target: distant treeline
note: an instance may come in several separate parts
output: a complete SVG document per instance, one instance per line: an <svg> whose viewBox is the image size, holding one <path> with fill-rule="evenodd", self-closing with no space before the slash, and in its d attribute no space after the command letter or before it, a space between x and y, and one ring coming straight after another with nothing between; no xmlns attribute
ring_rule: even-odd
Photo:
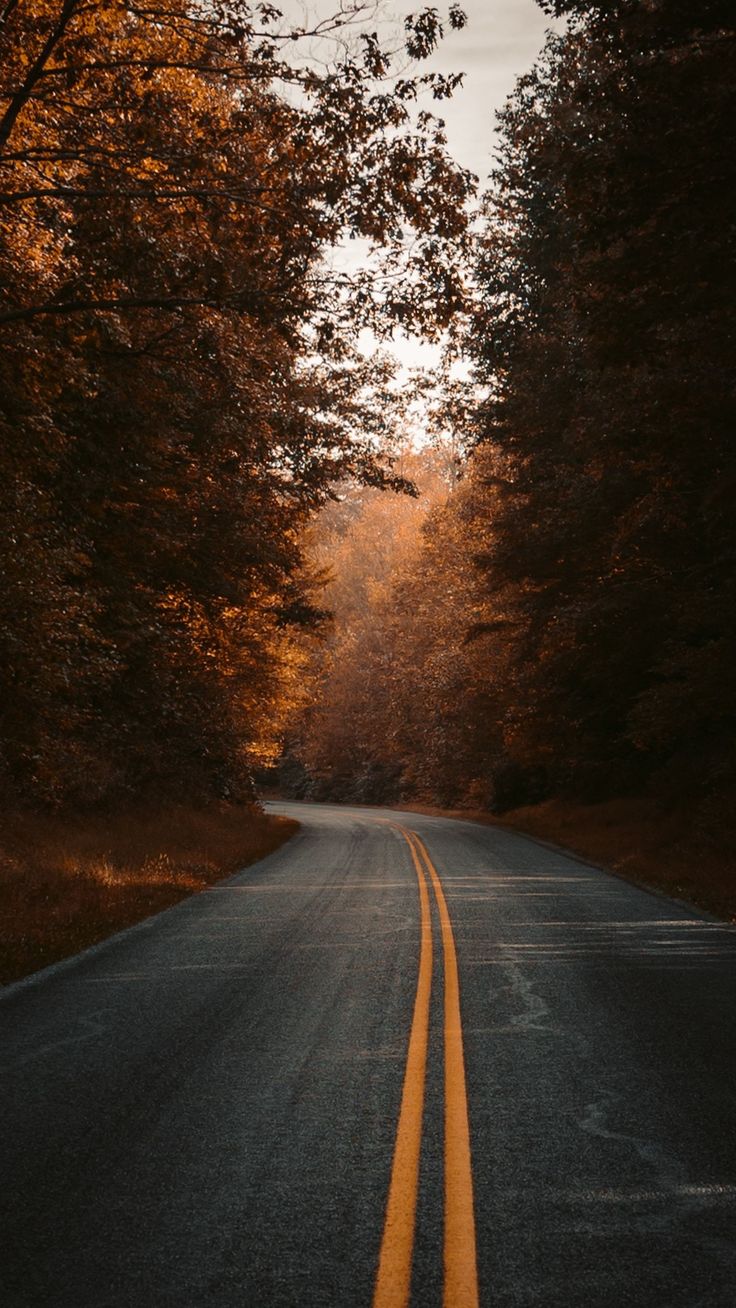
<svg viewBox="0 0 736 1308"><path fill-rule="evenodd" d="M421 84L439 100L452 91L453 78L407 72L407 62L429 55L443 32L436 10L408 19L397 67L362 20L371 7L357 0L322 14L313 31L283 22L272 5L160 0L152 8L127 0L9 0L0 13L0 571L0 802L79 806L139 799L248 796L254 767L275 756L286 717L302 695L300 632L318 619L299 546L304 524L346 474L376 486L391 480L376 453L385 424L385 370L364 361L352 344L361 327L398 320L416 328L447 321L459 299L469 177L450 163L436 119L411 117ZM383 246L388 266L384 279L330 274L322 256L350 234ZM453 6L448 22L461 27L463 15Z"/></svg>
<svg viewBox="0 0 736 1308"><path fill-rule="evenodd" d="M420 544L365 593L374 598L324 671L324 704L305 722L291 781L311 793L372 800L422 795L446 804L469 800L503 809L558 793L590 800L640 791L716 809L736 788L736 448L734 437L734 148L736 48L732 6L721 2L630 2L544 6L570 15L565 34L551 35L536 68L520 80L500 118L500 156L485 203L476 270L478 297L467 345L486 398L471 412L476 448L458 488L429 515Z"/></svg>

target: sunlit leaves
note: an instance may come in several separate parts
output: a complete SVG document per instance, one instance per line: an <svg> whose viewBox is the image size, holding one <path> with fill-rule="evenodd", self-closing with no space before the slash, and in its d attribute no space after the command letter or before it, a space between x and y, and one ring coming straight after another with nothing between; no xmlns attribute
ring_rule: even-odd
<svg viewBox="0 0 736 1308"><path fill-rule="evenodd" d="M390 372L384 360L364 360L355 343L363 325L388 334L397 321L436 330L462 302L469 178L449 160L439 124L416 100L447 95L455 81L408 67L406 41L381 42L370 27L371 6L354 0L294 29L271 4L161 0L153 7L130 0L17 0L0 32L0 327L4 339L0 378L1 477L5 530L0 549L6 585L0 629L5 705L0 741L0 788L9 795L56 803L100 803L142 793L233 797L249 795L253 768L273 758L290 717L305 697L303 632L318 627L323 615L300 546L305 525L345 477L377 488L404 485L382 462L379 448L389 428ZM372 242L381 270L356 274L332 270L324 258L348 233ZM441 33L435 18L419 16L416 52L433 48Z"/></svg>
<svg viewBox="0 0 736 1308"><path fill-rule="evenodd" d="M318 791L366 799L407 796L508 808L555 792L590 799L645 790L681 807L705 827L734 807L736 699L736 535L733 424L733 226L725 219L724 198L736 190L732 147L734 34L724 3L588 4L582 1L543 7L575 16L565 32L551 36L536 69L521 79L501 115L499 160L477 244L478 298L469 315L476 388L449 382L433 402L434 421L472 451L459 486L378 585L361 585L359 605L337 590L338 628L325 682L326 701L307 721L302 750ZM360 543L356 561L343 541L337 551L344 574L357 581L368 550ZM437 18L430 15L419 35L431 43ZM380 552L387 533L373 521Z"/></svg>
<svg viewBox="0 0 736 1308"><path fill-rule="evenodd" d="M412 129L406 109L423 91L439 99L451 94L459 78L407 70L400 51L362 27L371 9L359 0L301 29L286 29L276 9L255 11L240 3L191 12L185 0L168 0L156 10L97 1L81 9L76 0L67 0L61 16L52 0L32 10L27 0L15 7L5 31L5 79L0 88L9 133L38 132L39 144L22 134L0 158L0 206L28 205L25 224L66 226L66 213L82 206L110 223L109 209L125 199L144 228L161 208L188 207L194 220L266 226L294 246L291 268L302 280L302 316L326 299L327 282L321 277L318 292L305 278L306 268L345 234L358 234L400 256L397 234L403 227L433 232L432 263L424 267L423 308L416 293L407 294L399 316L420 328L441 306L446 281L462 285L463 227L473 180L450 163L426 111ZM249 304L235 286L198 286L194 269L168 269L161 263L155 297L161 310L195 302L238 309ZM102 285L5 310L8 315L76 311L81 304L135 310L139 296L120 297ZM442 34L437 11L427 10L408 20L407 41L422 33L414 54L428 53ZM267 166L250 157L255 116L263 122L271 157ZM372 326L385 331L396 303L377 297L369 302ZM349 301L338 282L328 287L333 310L349 330ZM426 171L407 189L413 156L432 153L433 186ZM288 170L293 185L282 189L273 171ZM288 297L290 287L282 283L269 293ZM178 140L171 135L177 121L184 128ZM239 141L239 120L250 140ZM366 306L356 328L365 325Z"/></svg>

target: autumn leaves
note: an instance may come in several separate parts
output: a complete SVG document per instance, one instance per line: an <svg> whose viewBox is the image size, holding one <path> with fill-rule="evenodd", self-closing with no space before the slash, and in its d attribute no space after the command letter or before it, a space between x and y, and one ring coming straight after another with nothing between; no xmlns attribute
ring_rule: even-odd
<svg viewBox="0 0 736 1308"><path fill-rule="evenodd" d="M269 5L197 5L171 0L149 7L103 0L18 0L5 6L0 29L0 277L0 408L3 514L0 658L5 683L0 788L7 798L76 806L146 796L243 798L251 793L253 769L276 756L286 719L303 696L300 631L318 618L302 564L303 525L346 474L381 484L389 478L373 436L382 375L355 352L355 335L365 323L445 321L447 287L461 284L466 178L447 157L438 125L426 116L417 127L411 106L422 82L439 99L452 88L442 77L393 70L392 55L358 36L367 10L359 1L296 30ZM392 302L373 285L330 273L322 256L352 232L386 247ZM442 34L439 16L430 10L408 26L403 39L428 54ZM405 263L403 235L416 236Z"/></svg>
<svg viewBox="0 0 736 1308"><path fill-rule="evenodd" d="M546 4L570 17L502 111L499 158L478 231L468 229L471 179L447 157L440 123L414 107L422 88L441 101L455 80L404 69L404 55L426 56L442 34L433 8L409 20L397 57L373 35L360 0L297 30L267 5L196 6L165 0L154 9L108 0L9 0L0 26L0 331L0 488L3 510L0 658L5 685L0 783L8 796L80 805L145 794L244 797L257 767L272 760L314 685L336 695L298 731L303 786L372 799L407 793L506 807L564 791L585 798L649 789L672 801L694 794L708 824L734 783L734 551L731 350L731 230L721 211L734 179L727 129L733 116L733 39L726 5ZM451 323L474 370L474 388L449 387L443 412L456 450L474 446L390 578L381 575L348 640L334 638L310 682L302 633L320 623L325 600L304 561L306 533L337 488L396 485L379 445L387 430L388 368L356 349L362 327L436 332ZM352 234L380 249L379 268L335 272L323 256ZM317 40L321 58L297 54Z"/></svg>
<svg viewBox="0 0 736 1308"><path fill-rule="evenodd" d="M555 10L576 13L567 31L552 35L537 67L522 78L501 114L498 159L474 253L475 292L463 346L474 367L475 389L459 385L444 428L475 445L451 494L433 494L432 450L415 454L414 477L434 504L421 526L415 511L396 512L390 530L383 510L346 491L342 535L336 540L334 512L325 516L322 547L343 575L332 585L337 624L323 672L325 695L296 740L302 793L381 802L399 797L504 810L556 795L584 801L642 794L653 807L685 804L695 824L728 847L733 813L736 628L733 408L733 297L726 269L733 266L733 226L724 221L724 199L736 190L732 147L734 37L726 4L557 4ZM367 550L372 523L379 548Z"/></svg>

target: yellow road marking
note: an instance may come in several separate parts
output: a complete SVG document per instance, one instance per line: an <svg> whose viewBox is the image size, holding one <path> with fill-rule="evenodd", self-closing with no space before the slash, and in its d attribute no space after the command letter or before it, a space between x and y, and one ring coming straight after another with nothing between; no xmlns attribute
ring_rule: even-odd
<svg viewBox="0 0 736 1308"><path fill-rule="evenodd" d="M477 1260L469 1122L465 1073L457 957L451 922L441 882L424 843L416 833L412 833L431 878L439 915L443 945L444 969L445 1138L445 1215L444 1238L444 1308L479 1308Z"/></svg>
<svg viewBox="0 0 736 1308"><path fill-rule="evenodd" d="M405 1072L381 1249L372 1308L405 1308L409 1303L418 1189L432 974L432 931L427 882L416 851L409 841L419 887L421 922L421 936L418 981Z"/></svg>
<svg viewBox="0 0 736 1308"><path fill-rule="evenodd" d="M444 981L445 1210L444 1215L444 1308L479 1308L470 1134L464 1061L457 958L451 922L441 882L423 841L417 834L391 822L404 837L410 849L419 887L421 928L419 972L383 1234L372 1308L405 1308L409 1305L418 1189L432 974L432 933L428 888L422 862L430 876L437 906L443 943Z"/></svg>

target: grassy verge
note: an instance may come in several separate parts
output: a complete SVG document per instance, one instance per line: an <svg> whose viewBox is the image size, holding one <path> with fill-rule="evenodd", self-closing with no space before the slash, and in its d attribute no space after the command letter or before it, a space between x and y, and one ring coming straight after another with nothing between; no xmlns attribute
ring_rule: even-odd
<svg viewBox="0 0 736 1308"><path fill-rule="evenodd" d="M201 809L171 807L80 818L5 812L0 829L0 983L5 984L68 956L166 907L274 851L296 831L298 823L290 819L267 815L255 808L223 805Z"/></svg>
<svg viewBox="0 0 736 1308"><path fill-rule="evenodd" d="M442 810L425 806L401 805L417 811L473 820L510 828L562 847L635 882L693 904L726 919L736 920L736 834L731 816L723 810L695 815L685 806L677 809L663 808L650 798L626 798L585 805L559 799L507 812L497 819L486 813L464 810Z"/></svg>

